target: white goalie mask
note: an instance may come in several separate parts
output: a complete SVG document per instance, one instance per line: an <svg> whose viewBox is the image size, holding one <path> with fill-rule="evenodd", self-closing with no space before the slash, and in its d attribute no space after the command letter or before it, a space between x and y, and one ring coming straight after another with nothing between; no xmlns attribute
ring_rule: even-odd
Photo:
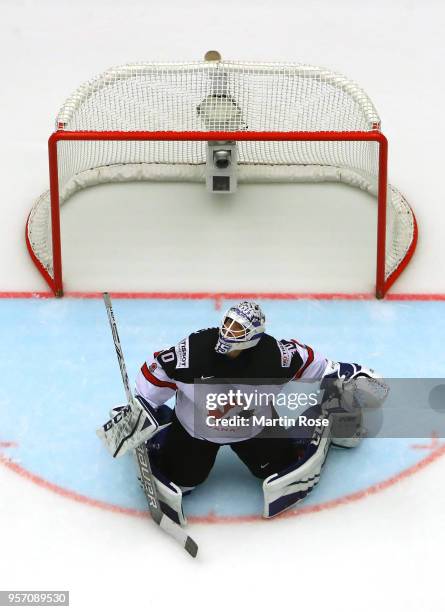
<svg viewBox="0 0 445 612"><path fill-rule="evenodd" d="M226 354L236 350L242 350L250 348L257 345L265 331L265 317L259 305L254 302L244 301L229 309L225 314L219 329L219 337L215 349L217 353Z"/></svg>

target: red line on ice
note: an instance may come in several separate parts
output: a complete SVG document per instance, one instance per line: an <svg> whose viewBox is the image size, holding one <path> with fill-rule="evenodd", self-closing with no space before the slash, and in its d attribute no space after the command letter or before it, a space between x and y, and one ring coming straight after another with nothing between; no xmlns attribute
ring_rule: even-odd
<svg viewBox="0 0 445 612"><path fill-rule="evenodd" d="M0 453L0 464L22 477L41 487L46 489L71 500L102 509L123 514L129 514L135 516L146 516L145 512L119 506L96 500L59 486L31 472L19 465L9 458Z"/></svg>
<svg viewBox="0 0 445 612"><path fill-rule="evenodd" d="M343 293L265 292L138 292L124 292L110 291L111 298L116 299L214 299L217 307L222 300L242 299L246 298L257 299L286 300L311 299L316 300L375 300L374 293ZM384 299L388 301L445 301L445 294L437 293L390 293ZM55 298L51 292L43 291L5 291L0 293L0 299L38 298L45 299ZM103 298L101 292L73 292L63 294L68 298L91 299Z"/></svg>
<svg viewBox="0 0 445 612"><path fill-rule="evenodd" d="M431 438L430 442L427 444L411 444L411 448L417 450L427 450L436 449L439 445L439 438L436 432L433 432Z"/></svg>
<svg viewBox="0 0 445 612"><path fill-rule="evenodd" d="M295 509L278 516L274 520L315 513L335 508L345 504L361 500L368 496L381 492L422 470L435 461L445 455L445 444L442 444L419 462L388 479L357 492L326 502ZM103 502L80 494L50 482L20 466L0 453L0 464L18 475L39 486L71 500L97 508L121 514L147 518L147 512ZM189 522L193 524L210 524L254 522L263 520L261 516L255 515L223 517L211 513L206 516L200 517L190 517Z"/></svg>

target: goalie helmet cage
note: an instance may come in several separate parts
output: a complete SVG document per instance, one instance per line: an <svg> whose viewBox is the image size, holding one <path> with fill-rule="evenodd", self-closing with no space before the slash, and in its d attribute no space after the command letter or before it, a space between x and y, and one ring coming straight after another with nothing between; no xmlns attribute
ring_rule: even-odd
<svg viewBox="0 0 445 612"><path fill-rule="evenodd" d="M50 190L42 194L31 209L26 226L26 242L32 259L56 296L63 295L59 207L75 192L85 187L102 183L143 180L188 181L205 181L206 145L208 141L235 141L238 149L238 182L304 182L335 181L349 184L375 195L378 204L377 230L376 296L382 298L409 262L416 246L417 228L414 214L403 195L387 182L387 141L380 129L380 119L372 102L361 88L341 75L322 68L300 64L246 63L216 60L185 63L140 63L113 68L83 85L65 102L56 119L56 130L49 138Z"/></svg>

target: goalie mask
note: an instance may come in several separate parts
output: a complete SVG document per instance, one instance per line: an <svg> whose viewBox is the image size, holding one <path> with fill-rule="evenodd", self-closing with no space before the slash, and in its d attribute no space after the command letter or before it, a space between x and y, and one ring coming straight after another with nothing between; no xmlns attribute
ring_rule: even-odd
<svg viewBox="0 0 445 612"><path fill-rule="evenodd" d="M215 349L217 353L226 354L236 350L242 350L250 348L257 345L265 331L265 317L259 305L254 302L244 301L235 306L230 308L224 315L219 331L219 337Z"/></svg>

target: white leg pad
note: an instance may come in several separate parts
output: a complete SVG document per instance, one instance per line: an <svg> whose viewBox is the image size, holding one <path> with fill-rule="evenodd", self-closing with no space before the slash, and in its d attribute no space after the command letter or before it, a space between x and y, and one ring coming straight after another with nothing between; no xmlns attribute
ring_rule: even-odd
<svg viewBox="0 0 445 612"><path fill-rule="evenodd" d="M182 491L175 483L170 482L158 473L153 475L161 507L164 513L175 522L181 525L186 525L187 523L183 510L182 503Z"/></svg>
<svg viewBox="0 0 445 612"><path fill-rule="evenodd" d="M313 444L316 445L316 450L307 460L299 464L295 464L279 474L272 475L265 479L263 483L264 507L263 518L271 518L283 512L302 500L313 488L318 483L323 465L329 449L330 443L329 435L325 432L318 442L313 441L309 447Z"/></svg>

